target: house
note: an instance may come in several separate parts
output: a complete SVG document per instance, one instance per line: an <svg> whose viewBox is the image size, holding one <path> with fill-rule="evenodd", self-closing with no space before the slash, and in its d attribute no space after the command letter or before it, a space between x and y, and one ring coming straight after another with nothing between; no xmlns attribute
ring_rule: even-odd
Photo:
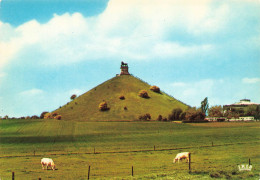
<svg viewBox="0 0 260 180"><path fill-rule="evenodd" d="M254 121L255 120L253 116L247 116L246 117L232 118L228 120L230 121Z"/></svg>
<svg viewBox="0 0 260 180"><path fill-rule="evenodd" d="M260 108L260 104L252 102L251 101L250 99L244 99L240 100L240 102L235 103L228 105L224 105L223 108L224 112L225 110L236 111L241 111L245 112L250 108L256 109L259 105Z"/></svg>

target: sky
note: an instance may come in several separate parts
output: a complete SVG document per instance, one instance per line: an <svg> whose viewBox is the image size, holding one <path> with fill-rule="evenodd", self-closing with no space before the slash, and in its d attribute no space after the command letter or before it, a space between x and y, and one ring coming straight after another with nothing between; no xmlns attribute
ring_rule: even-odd
<svg viewBox="0 0 260 180"><path fill-rule="evenodd" d="M157 85L165 92L191 106L200 107L201 101L208 96L209 106L231 104L245 98L249 99L253 102L260 103L260 0L198 0L194 1L190 0L97 0L0 0L0 116L18 117L25 116L39 115L44 111L52 111L65 104L69 101L72 94L80 95L119 73L121 61L127 62L129 66L129 72L152 85Z"/></svg>

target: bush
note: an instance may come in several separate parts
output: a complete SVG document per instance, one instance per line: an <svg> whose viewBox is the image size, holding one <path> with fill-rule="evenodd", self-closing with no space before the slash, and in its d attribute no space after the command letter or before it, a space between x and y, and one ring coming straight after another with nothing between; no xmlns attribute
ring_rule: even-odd
<svg viewBox="0 0 260 180"><path fill-rule="evenodd" d="M109 109L106 102L101 102L99 105L99 109L102 111L106 111L109 110Z"/></svg>
<svg viewBox="0 0 260 180"><path fill-rule="evenodd" d="M52 117L56 117L58 114L59 113L55 112L51 114Z"/></svg>
<svg viewBox="0 0 260 180"><path fill-rule="evenodd" d="M120 97L119 95L119 99L124 100L125 100L125 98L122 94Z"/></svg>
<svg viewBox="0 0 260 180"><path fill-rule="evenodd" d="M185 121L196 122L204 122L205 116L205 115L202 111L201 109L196 109L196 107L192 107L194 108L190 108L186 111L185 120Z"/></svg>
<svg viewBox="0 0 260 180"><path fill-rule="evenodd" d="M165 117L161 120L163 121L167 121L169 120Z"/></svg>
<svg viewBox="0 0 260 180"><path fill-rule="evenodd" d="M146 90L142 90L140 91L139 92L139 96L143 98L149 98L148 92Z"/></svg>
<svg viewBox="0 0 260 180"><path fill-rule="evenodd" d="M173 109L171 114L169 114L168 119L172 121L176 120L180 120L184 119L183 114L182 116L183 112L182 109L178 108L174 108L176 109Z"/></svg>
<svg viewBox="0 0 260 180"><path fill-rule="evenodd" d="M150 89L151 90L157 93L160 93L160 88L156 86L151 86Z"/></svg>
<svg viewBox="0 0 260 180"><path fill-rule="evenodd" d="M180 120L184 120L186 116L186 112L182 112L180 116Z"/></svg>
<svg viewBox="0 0 260 180"><path fill-rule="evenodd" d="M44 119L53 119L57 117L57 116L61 116L56 112L52 113L47 113L44 115Z"/></svg>
<svg viewBox="0 0 260 180"><path fill-rule="evenodd" d="M209 116L212 117L222 117L223 115L222 110L223 112L223 110L222 106L218 105L220 106L213 106L210 108L209 109Z"/></svg>
<svg viewBox="0 0 260 180"><path fill-rule="evenodd" d="M58 115L54 117L55 119L60 120L61 120L62 116L60 115Z"/></svg>
<svg viewBox="0 0 260 180"><path fill-rule="evenodd" d="M73 100L78 96L74 94L69 98L72 100Z"/></svg>
<svg viewBox="0 0 260 180"><path fill-rule="evenodd" d="M40 116L41 119L43 119L45 115L45 114L49 113L45 111L46 112L42 112Z"/></svg>
<svg viewBox="0 0 260 180"><path fill-rule="evenodd" d="M162 115L159 115L157 119L158 121L162 121L163 118Z"/></svg>
<svg viewBox="0 0 260 180"><path fill-rule="evenodd" d="M127 107L125 105L124 110L127 110Z"/></svg>
<svg viewBox="0 0 260 180"><path fill-rule="evenodd" d="M148 112L146 115L147 120L148 119L151 120L151 116Z"/></svg>
<svg viewBox="0 0 260 180"><path fill-rule="evenodd" d="M44 119L51 119L52 115L51 117L51 113L47 113L45 114L44 115Z"/></svg>
<svg viewBox="0 0 260 180"><path fill-rule="evenodd" d="M30 117L32 118L30 119L38 119L40 118L36 115L34 115Z"/></svg>
<svg viewBox="0 0 260 180"><path fill-rule="evenodd" d="M151 115L148 113L144 114L146 115L141 115L139 116L139 120L151 120Z"/></svg>

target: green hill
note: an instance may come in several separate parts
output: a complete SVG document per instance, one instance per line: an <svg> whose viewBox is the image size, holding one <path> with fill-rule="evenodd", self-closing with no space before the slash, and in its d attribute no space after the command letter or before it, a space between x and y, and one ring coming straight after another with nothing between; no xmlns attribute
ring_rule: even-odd
<svg viewBox="0 0 260 180"><path fill-rule="evenodd" d="M168 117L168 115L173 109L178 107L184 110L188 108L188 105L185 104L162 92L163 93L157 93L150 90L150 85L135 77L130 75L123 75L121 76L117 76L101 84L80 96L75 99L62 107L54 111L61 115L63 119L68 120L91 121L130 121L137 120L139 116L149 113L154 121L160 114L164 117ZM104 101L105 101L110 109L107 111L103 111L99 110L99 104ZM143 98L137 95L140 90L144 90L148 91L149 98ZM123 96L126 98L122 100L118 97Z"/></svg>

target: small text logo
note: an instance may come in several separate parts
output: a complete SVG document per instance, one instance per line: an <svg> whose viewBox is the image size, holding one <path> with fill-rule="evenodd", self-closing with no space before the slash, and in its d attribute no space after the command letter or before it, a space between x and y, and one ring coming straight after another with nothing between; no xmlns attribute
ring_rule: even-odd
<svg viewBox="0 0 260 180"><path fill-rule="evenodd" d="M241 164L243 165L238 165L239 172L240 171L251 171L252 169L252 165L245 164L247 165Z"/></svg>

